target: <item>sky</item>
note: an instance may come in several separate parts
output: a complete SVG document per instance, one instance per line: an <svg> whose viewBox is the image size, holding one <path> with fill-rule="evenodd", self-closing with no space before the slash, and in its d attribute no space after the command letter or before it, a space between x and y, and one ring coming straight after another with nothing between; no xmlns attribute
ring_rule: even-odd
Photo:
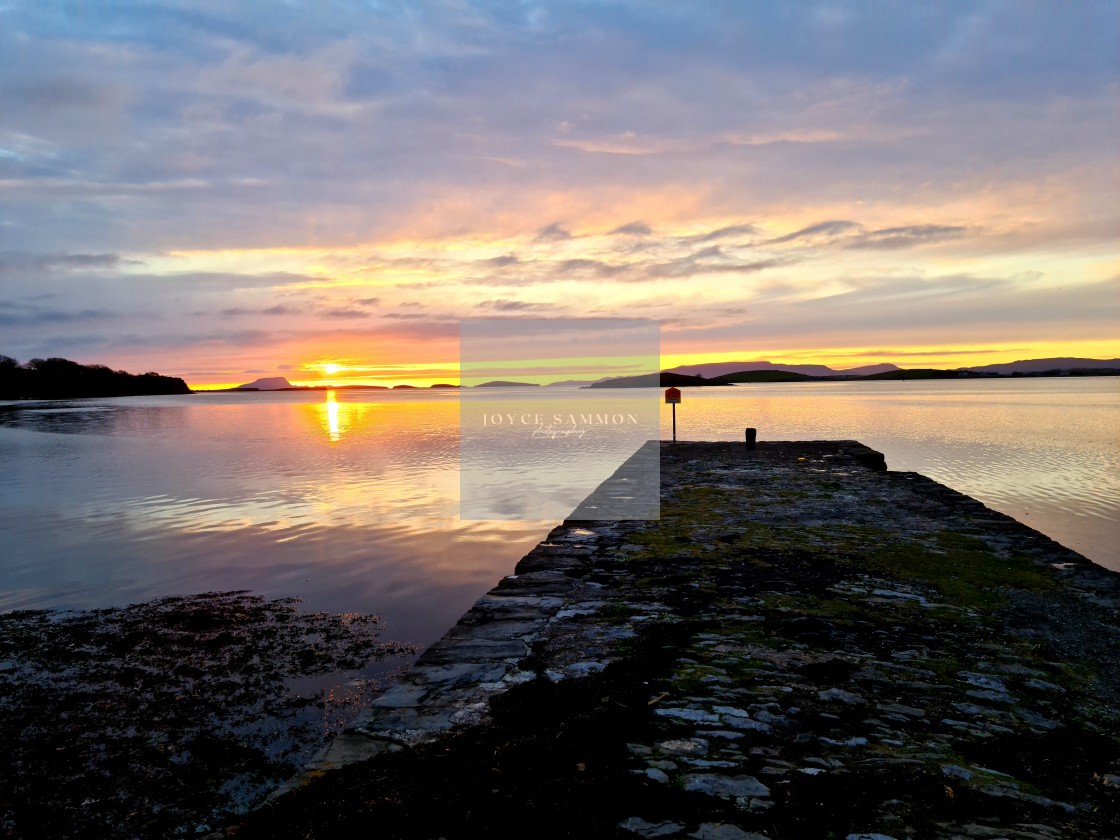
<svg viewBox="0 0 1120 840"><path fill-rule="evenodd" d="M660 321L661 365L730 360L951 368L1050 356L1120 357L1120 3L701 2L120 3L0 2L0 353L22 360L58 356L139 372L153 370L211 388L281 375L296 383L426 384L456 381L463 319L637 318Z"/></svg>

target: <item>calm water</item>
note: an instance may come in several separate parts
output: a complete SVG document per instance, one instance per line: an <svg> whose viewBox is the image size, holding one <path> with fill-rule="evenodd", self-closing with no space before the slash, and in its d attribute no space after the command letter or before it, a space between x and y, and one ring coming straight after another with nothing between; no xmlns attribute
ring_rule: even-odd
<svg viewBox="0 0 1120 840"><path fill-rule="evenodd" d="M382 612L394 638L431 643L547 533L555 521L467 521L459 518L459 402L457 392L340 392L329 402L323 393L223 394L0 405L0 608L117 606L169 594L246 588L270 597L301 596L310 610ZM914 383L906 382L753 385L722 389L686 389L677 417L681 439L741 439L744 426L758 427L760 440L856 438L886 454L889 468L919 470L1022 520L1103 564L1120 569L1120 436L1120 380L1098 378ZM626 453L603 450L585 476L590 488L623 460ZM510 457L511 471L532 468L523 457ZM669 408L662 407L662 437L669 437Z"/></svg>

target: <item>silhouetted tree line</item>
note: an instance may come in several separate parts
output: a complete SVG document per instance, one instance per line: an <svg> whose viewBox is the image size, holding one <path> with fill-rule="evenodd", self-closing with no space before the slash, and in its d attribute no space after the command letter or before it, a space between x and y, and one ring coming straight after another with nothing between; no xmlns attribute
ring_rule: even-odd
<svg viewBox="0 0 1120 840"><path fill-rule="evenodd" d="M122 371L114 371L104 365L83 365L64 358L33 359L23 364L8 356L0 355L0 399L62 399L66 398L180 394L192 393L182 379L151 372L137 375Z"/></svg>

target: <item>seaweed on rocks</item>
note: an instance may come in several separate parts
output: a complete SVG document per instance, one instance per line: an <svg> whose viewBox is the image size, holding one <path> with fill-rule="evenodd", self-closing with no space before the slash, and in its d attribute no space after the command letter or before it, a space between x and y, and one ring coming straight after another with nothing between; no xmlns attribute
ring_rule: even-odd
<svg viewBox="0 0 1120 840"><path fill-rule="evenodd" d="M298 682L346 671L356 675L372 661L412 656L414 646L378 639L382 620L376 615L299 612L297 599L267 600L246 592L216 592L183 597L170 597L121 608L80 611L33 610L0 614L0 734L6 747L0 762L0 837L192 837L255 805L351 720L376 687L372 681L353 677L347 690L295 691Z"/></svg>

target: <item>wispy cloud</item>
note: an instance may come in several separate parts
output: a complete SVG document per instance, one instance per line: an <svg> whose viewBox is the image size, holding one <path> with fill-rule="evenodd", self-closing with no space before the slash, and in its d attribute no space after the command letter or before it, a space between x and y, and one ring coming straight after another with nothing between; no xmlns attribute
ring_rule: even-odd
<svg viewBox="0 0 1120 840"><path fill-rule="evenodd" d="M968 230L965 226L924 224L880 229L865 232L846 245L852 248L865 248L888 249L911 247L915 245L958 238L964 236Z"/></svg>
<svg viewBox="0 0 1120 840"><path fill-rule="evenodd" d="M496 299L494 300L487 300L478 304L479 309L487 309L502 312L537 312L555 308L550 304L529 302L505 299Z"/></svg>
<svg viewBox="0 0 1120 840"><path fill-rule="evenodd" d="M641 221L634 221L617 227L609 232L613 235L647 236L653 233L653 229L647 224Z"/></svg>
<svg viewBox="0 0 1120 840"><path fill-rule="evenodd" d="M0 307L0 326L9 327L32 327L36 328L60 325L71 325L76 323L113 321L118 318L117 314L108 310L86 309L75 311L52 309L43 309L19 312Z"/></svg>
<svg viewBox="0 0 1120 840"><path fill-rule="evenodd" d="M688 241L695 243L701 243L724 239L731 237L752 236L757 236L760 232L756 226L749 224L737 224L733 225L724 226L706 233L688 237Z"/></svg>
<svg viewBox="0 0 1120 840"><path fill-rule="evenodd" d="M538 242L555 242L567 240L572 238L572 233L561 226L559 222L554 222L541 229L537 235L535 241Z"/></svg>

